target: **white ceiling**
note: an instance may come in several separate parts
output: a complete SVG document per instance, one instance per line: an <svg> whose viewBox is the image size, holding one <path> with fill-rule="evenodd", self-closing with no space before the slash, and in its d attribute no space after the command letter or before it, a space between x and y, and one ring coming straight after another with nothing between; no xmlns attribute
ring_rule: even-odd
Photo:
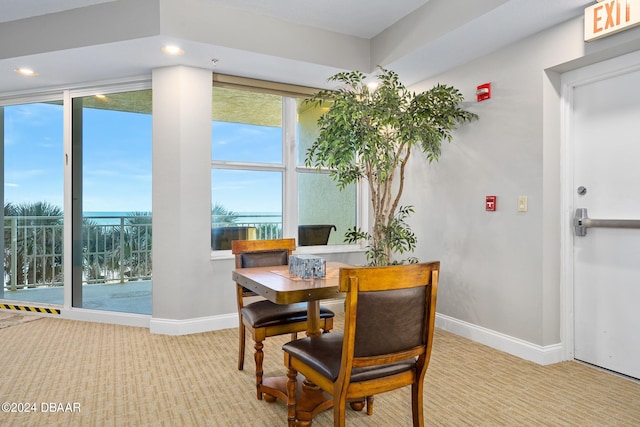
<svg viewBox="0 0 640 427"><path fill-rule="evenodd" d="M211 3L284 20L314 27L370 39L430 0L269 0L206 0ZM67 10L115 0L0 0L0 23Z"/></svg>
<svg viewBox="0 0 640 427"><path fill-rule="evenodd" d="M3 35L3 24L9 32L15 30L16 20L115 1L128 2L134 0L0 0L0 35L3 39L0 45L0 95L15 94L46 88L55 88L82 83L150 75L151 69L175 64L176 59L157 54L161 36L133 38L111 43L93 43L69 49L50 48L27 55L5 43L8 37ZM435 37L425 38L398 57L388 59L379 64L396 71L407 85L420 81L583 13L584 8L595 0L483 0L484 4L496 5L487 13L481 13ZM191 4L208 3L244 13L278 19L282 21L362 38L366 42L390 28L401 30L403 26L412 30L431 31L423 25L410 29L411 18L444 7L452 8L453 2L475 6L477 0L196 0L190 0ZM326 77L342 70L325 65L219 45L183 40L186 54L178 60L184 65L213 69L218 72L319 87L327 87ZM12 71L23 65L46 71L36 78L23 78ZM220 60L215 66L211 61L212 57ZM161 6L166 2L177 0L158 0ZM150 0L135 0L141 4ZM62 28L49 31L66 31ZM470 9L460 9L460 14Z"/></svg>
<svg viewBox="0 0 640 427"><path fill-rule="evenodd" d="M370 39L429 1L430 0L210 0L211 2L233 8L277 18L290 22L296 22L313 27Z"/></svg>
<svg viewBox="0 0 640 427"><path fill-rule="evenodd" d="M114 0L0 0L0 23L6 22L63 11L92 5L102 3L113 1Z"/></svg>

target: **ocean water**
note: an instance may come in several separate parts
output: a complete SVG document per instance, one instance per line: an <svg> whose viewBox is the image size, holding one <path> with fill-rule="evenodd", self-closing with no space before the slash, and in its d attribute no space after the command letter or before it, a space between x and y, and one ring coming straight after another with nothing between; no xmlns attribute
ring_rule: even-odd
<svg viewBox="0 0 640 427"><path fill-rule="evenodd" d="M237 212L235 222L240 223L282 223L282 213L278 212ZM119 211L90 211L88 212L83 212L83 216L90 219L98 224L119 224L120 217L135 216L133 215L143 213L138 211L127 212ZM144 212L144 213L151 214L151 212Z"/></svg>
<svg viewBox="0 0 640 427"><path fill-rule="evenodd" d="M140 213L152 214L149 212L144 212L134 211L130 212L114 211L89 211L87 212L83 212L83 217L92 221L97 224L104 225L115 225L120 224L120 217L127 217L142 214Z"/></svg>

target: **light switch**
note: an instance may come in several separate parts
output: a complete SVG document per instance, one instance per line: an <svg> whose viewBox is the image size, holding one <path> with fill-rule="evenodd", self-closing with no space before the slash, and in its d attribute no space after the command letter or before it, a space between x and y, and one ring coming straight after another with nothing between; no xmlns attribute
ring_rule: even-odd
<svg viewBox="0 0 640 427"><path fill-rule="evenodd" d="M528 203L527 196L519 196L518 199L518 212L527 212L528 207Z"/></svg>

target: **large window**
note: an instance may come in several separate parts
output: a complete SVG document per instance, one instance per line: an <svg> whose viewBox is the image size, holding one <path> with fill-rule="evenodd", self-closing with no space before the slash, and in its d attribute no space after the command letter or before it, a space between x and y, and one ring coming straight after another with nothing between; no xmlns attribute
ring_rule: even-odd
<svg viewBox="0 0 640 427"><path fill-rule="evenodd" d="M305 167L306 151L317 136L317 120L323 111L303 101L306 94L297 94L292 91L284 92L281 88L265 87L254 81L249 85L239 85L215 81L213 88L212 153L212 250L230 250L230 241L238 239L266 239L286 237L297 237L299 246L343 244L344 232L357 224L356 187L352 186L340 191L327 172Z"/></svg>

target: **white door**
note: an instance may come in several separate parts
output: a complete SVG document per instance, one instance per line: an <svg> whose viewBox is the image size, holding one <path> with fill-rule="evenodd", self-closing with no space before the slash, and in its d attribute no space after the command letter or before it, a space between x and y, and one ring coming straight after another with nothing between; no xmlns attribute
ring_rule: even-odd
<svg viewBox="0 0 640 427"><path fill-rule="evenodd" d="M573 212L579 208L585 208L589 219L623 219L640 220L640 62L635 55L635 65L619 59L571 73L577 82L573 87L569 121L569 157L573 155ZM586 228L586 236L573 236L574 353L573 358L640 379L640 228Z"/></svg>

